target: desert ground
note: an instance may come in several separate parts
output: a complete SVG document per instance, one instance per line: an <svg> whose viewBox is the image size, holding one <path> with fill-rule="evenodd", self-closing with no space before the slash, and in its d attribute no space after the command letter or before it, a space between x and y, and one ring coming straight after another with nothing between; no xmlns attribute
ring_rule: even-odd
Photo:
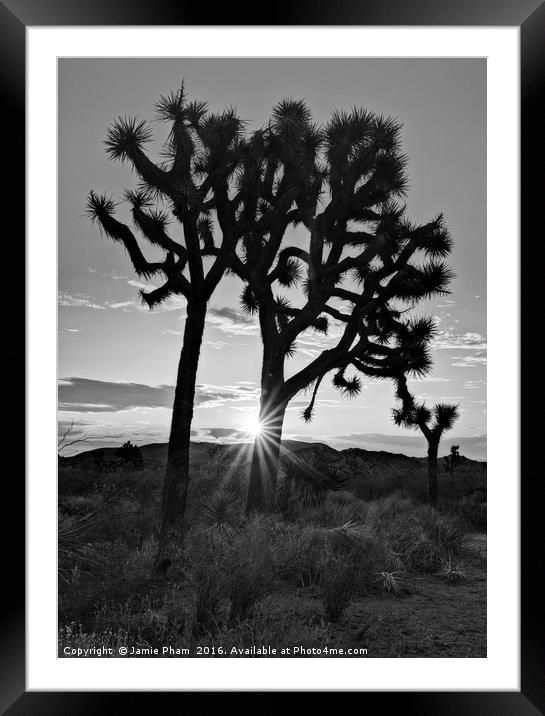
<svg viewBox="0 0 545 716"><path fill-rule="evenodd" d="M154 574L155 538L166 452L164 443L142 446L139 461L124 463L111 448L84 452L59 461L59 656L97 656L96 649L109 649L107 656L234 657L240 656L391 657L486 657L486 463L464 458L452 474L440 465L438 509L426 505L426 459L354 448L338 451L325 445L284 440L277 513L243 517L247 476L252 446L196 443L191 446L191 477L185 537L165 574ZM315 482L316 474L326 474L327 480Z"/></svg>

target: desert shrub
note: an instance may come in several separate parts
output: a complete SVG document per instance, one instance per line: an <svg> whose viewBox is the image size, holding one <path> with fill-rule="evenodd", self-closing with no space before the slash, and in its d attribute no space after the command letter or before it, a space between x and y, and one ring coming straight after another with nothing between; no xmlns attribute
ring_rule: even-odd
<svg viewBox="0 0 545 716"><path fill-rule="evenodd" d="M367 593L373 589L376 573L390 564L389 552L382 542L361 524L353 522L346 522L338 526L330 529L311 525L287 525L277 532L273 544L273 560L275 572L280 579L295 586L304 587L320 584L323 574L328 564L328 556L332 557L340 563L344 563L354 577L354 589L359 593Z"/></svg>
<svg viewBox="0 0 545 716"><path fill-rule="evenodd" d="M132 549L125 558L122 563L122 570L123 574L130 577L137 576L145 576L151 574L157 552L157 541L154 535L150 535L142 541L140 545Z"/></svg>
<svg viewBox="0 0 545 716"><path fill-rule="evenodd" d="M356 501L355 497L353 493L346 490L337 490L339 491L330 492L327 496L325 502L331 505L346 506L350 506L354 505Z"/></svg>
<svg viewBox="0 0 545 716"><path fill-rule="evenodd" d="M194 531L188 535L186 550L183 555L184 567L184 575L191 588L193 609L193 634L202 633L214 628L226 618L227 610L226 577L223 562L224 545L217 532L199 529Z"/></svg>
<svg viewBox="0 0 545 716"><path fill-rule="evenodd" d="M202 515L204 524L224 534L231 533L237 514L236 510L238 499L236 494L232 491L224 487L220 487L213 492L207 500L203 501L202 506Z"/></svg>
<svg viewBox="0 0 545 716"><path fill-rule="evenodd" d="M440 559L438 575L445 579L447 581L453 583L458 583L464 581L466 577L465 573L458 563L454 564L450 554L447 559Z"/></svg>
<svg viewBox="0 0 545 716"><path fill-rule="evenodd" d="M230 600L231 608L231 618L237 622L246 619L257 602L271 592L274 587L272 554L270 532L270 525L258 519L254 519L234 534L227 544L222 561L222 566L225 576L225 592Z"/></svg>
<svg viewBox="0 0 545 716"><path fill-rule="evenodd" d="M194 530L188 535L186 556L188 577L193 589L196 624L200 625L200 631L209 630L222 623L229 616L232 622L241 621L248 617L256 603L274 589L274 578L272 553L273 523L265 518L255 518L238 529L233 529L228 533L207 529Z"/></svg>
<svg viewBox="0 0 545 716"><path fill-rule="evenodd" d="M424 507L419 510L419 518L427 535L442 552L445 556L460 554L465 531L461 521L454 516L439 513L436 509Z"/></svg>
<svg viewBox="0 0 545 716"><path fill-rule="evenodd" d="M282 531L277 533L274 543L272 558L275 571L279 578L295 586L302 587L309 586L318 583L327 537L324 531L311 527L302 527L298 525L286 525Z"/></svg>
<svg viewBox="0 0 545 716"><path fill-rule="evenodd" d="M380 582L383 590L397 596L401 593L403 586L402 587L403 579L403 571L394 571L390 572L386 571L381 571L379 575Z"/></svg>
<svg viewBox="0 0 545 716"><path fill-rule="evenodd" d="M459 518L467 528L479 531L486 531L487 527L487 511L486 494L476 490L474 493L459 500L450 502L445 505L445 509L459 517Z"/></svg>
<svg viewBox="0 0 545 716"><path fill-rule="evenodd" d="M335 557L345 562L354 575L355 583L354 588L360 594L366 594L373 590L376 583L376 574L389 567L392 562L392 556L386 544L378 537L363 525L355 523L348 523L337 528L328 530L328 548Z"/></svg>
<svg viewBox="0 0 545 716"><path fill-rule="evenodd" d="M434 570L441 559L447 558L449 554L459 554L464 534L463 524L455 516L443 514L425 505L417 505L413 501L398 494L378 501L369 505L367 526L384 542L399 565L417 571L429 572Z"/></svg>
<svg viewBox="0 0 545 716"><path fill-rule="evenodd" d="M325 527L332 527L342 525L349 522L355 522L359 523L365 520L367 509L365 503L359 500L352 500L349 504L344 501L339 502L334 498L334 494L329 494L320 505L300 510L299 515L299 522Z"/></svg>
<svg viewBox="0 0 545 716"><path fill-rule="evenodd" d="M421 501L425 501L427 493L427 482L425 474L422 470L413 470L386 472L383 470L376 474L361 475L357 480L353 481L353 489L358 498L368 501L379 500L396 493Z"/></svg>
<svg viewBox="0 0 545 716"><path fill-rule="evenodd" d="M344 491L348 482L348 478L340 466L332 463L327 458L327 452L322 449L318 448L311 452L289 454L281 460L280 465L284 480L282 489L289 497L282 496L282 500L286 501L290 498L306 506L322 504L329 492Z"/></svg>
<svg viewBox="0 0 545 716"><path fill-rule="evenodd" d="M194 632L198 633L212 629L224 620L227 606L226 601L225 576L218 562L214 561L210 563L194 564L190 572L190 582L193 592L193 600Z"/></svg>
<svg viewBox="0 0 545 716"><path fill-rule="evenodd" d="M320 596L324 609L324 619L328 622L338 622L357 590L357 580L350 560L345 559L330 552L324 558L319 580Z"/></svg>

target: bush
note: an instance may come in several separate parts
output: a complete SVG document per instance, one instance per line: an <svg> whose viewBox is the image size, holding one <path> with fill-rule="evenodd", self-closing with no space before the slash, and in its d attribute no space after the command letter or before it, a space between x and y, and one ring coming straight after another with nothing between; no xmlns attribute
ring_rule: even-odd
<svg viewBox="0 0 545 716"><path fill-rule="evenodd" d="M274 587L271 541L271 524L265 520L257 518L237 530L231 530L227 533L214 530L194 530L189 536L186 556L188 577L192 587L197 631L209 630L224 622L228 616L231 622L246 620L257 602L271 592Z"/></svg>
<svg viewBox="0 0 545 716"><path fill-rule="evenodd" d="M318 505L324 502L329 492L344 491L349 480L340 467L328 461L328 451L317 447L311 452L303 452L291 454L281 460L280 465L284 478L283 483L280 488L280 496L282 504L288 504L290 499L294 500L300 504L307 506Z"/></svg>
<svg viewBox="0 0 545 716"><path fill-rule="evenodd" d="M357 590L357 580L351 562L330 552L323 561L320 577L320 595L324 610L324 619L328 622L338 622L344 611L349 605Z"/></svg>
<svg viewBox="0 0 545 716"><path fill-rule="evenodd" d="M266 525L259 520L254 520L246 525L244 529L237 532L229 542L226 549L222 565L225 572L225 590L231 604L231 619L237 621L246 619L257 602L271 592L274 586L273 575L271 543Z"/></svg>
<svg viewBox="0 0 545 716"><path fill-rule="evenodd" d="M274 544L272 557L275 570L279 578L298 587L306 587L318 583L326 541L326 535L324 531L311 527L302 527L298 525L288 525L277 534Z"/></svg>
<svg viewBox="0 0 545 716"><path fill-rule="evenodd" d="M417 571L429 572L434 570L442 559L446 558L451 554L460 554L464 532L463 524L456 517L439 513L436 509L423 505L415 505L410 499L397 495L369 504L367 524L374 534L383 540L400 566Z"/></svg>

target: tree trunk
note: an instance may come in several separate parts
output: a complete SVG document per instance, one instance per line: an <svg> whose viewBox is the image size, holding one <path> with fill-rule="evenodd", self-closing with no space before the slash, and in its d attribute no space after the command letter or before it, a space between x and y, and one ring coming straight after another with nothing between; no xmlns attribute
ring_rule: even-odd
<svg viewBox="0 0 545 716"><path fill-rule="evenodd" d="M182 349L178 366L175 394L172 412L167 461L163 490L160 520L159 543L156 567L157 571L166 571L168 565L170 546L180 540L183 534L184 521L189 475L189 457L190 435L194 404L196 377L206 315L206 303L188 302Z"/></svg>
<svg viewBox="0 0 545 716"><path fill-rule="evenodd" d="M438 473L438 467L437 463L438 449L439 446L437 442L428 442L428 457L427 461L428 475L428 504L434 507L437 507L437 495Z"/></svg>
<svg viewBox="0 0 545 716"><path fill-rule="evenodd" d="M283 424L287 403L280 395L283 384L283 370L277 368L270 370L263 370L260 404L259 421L260 428L255 440L249 480L246 514L256 511L270 512L275 508L277 475L279 463L281 441Z"/></svg>

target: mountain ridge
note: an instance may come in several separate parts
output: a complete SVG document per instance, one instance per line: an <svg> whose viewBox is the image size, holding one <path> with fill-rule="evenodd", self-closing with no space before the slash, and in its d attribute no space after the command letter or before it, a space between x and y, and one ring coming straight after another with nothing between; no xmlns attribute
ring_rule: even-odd
<svg viewBox="0 0 545 716"><path fill-rule="evenodd" d="M403 468L419 468L426 464L426 458L411 456L401 453L395 453L384 450L369 450L357 447L350 447L340 450L322 442L303 441L286 439L282 441L281 448L283 454L302 451L312 451L318 449L326 449L331 459L337 456L345 463L354 468L373 470L383 466ZM190 462L206 459L213 459L221 453L232 453L244 461L250 459L253 446L253 442L243 443L224 443L196 442L192 441L190 445ZM166 459L168 443L149 443L140 446L145 463L163 463ZM65 457L67 464L79 464L90 462L95 454L102 452L105 458L113 457L117 447L100 447L82 451L74 455ZM464 456L464 463L468 466L473 465L486 466L486 460L475 460ZM440 461L448 454L438 456Z"/></svg>

